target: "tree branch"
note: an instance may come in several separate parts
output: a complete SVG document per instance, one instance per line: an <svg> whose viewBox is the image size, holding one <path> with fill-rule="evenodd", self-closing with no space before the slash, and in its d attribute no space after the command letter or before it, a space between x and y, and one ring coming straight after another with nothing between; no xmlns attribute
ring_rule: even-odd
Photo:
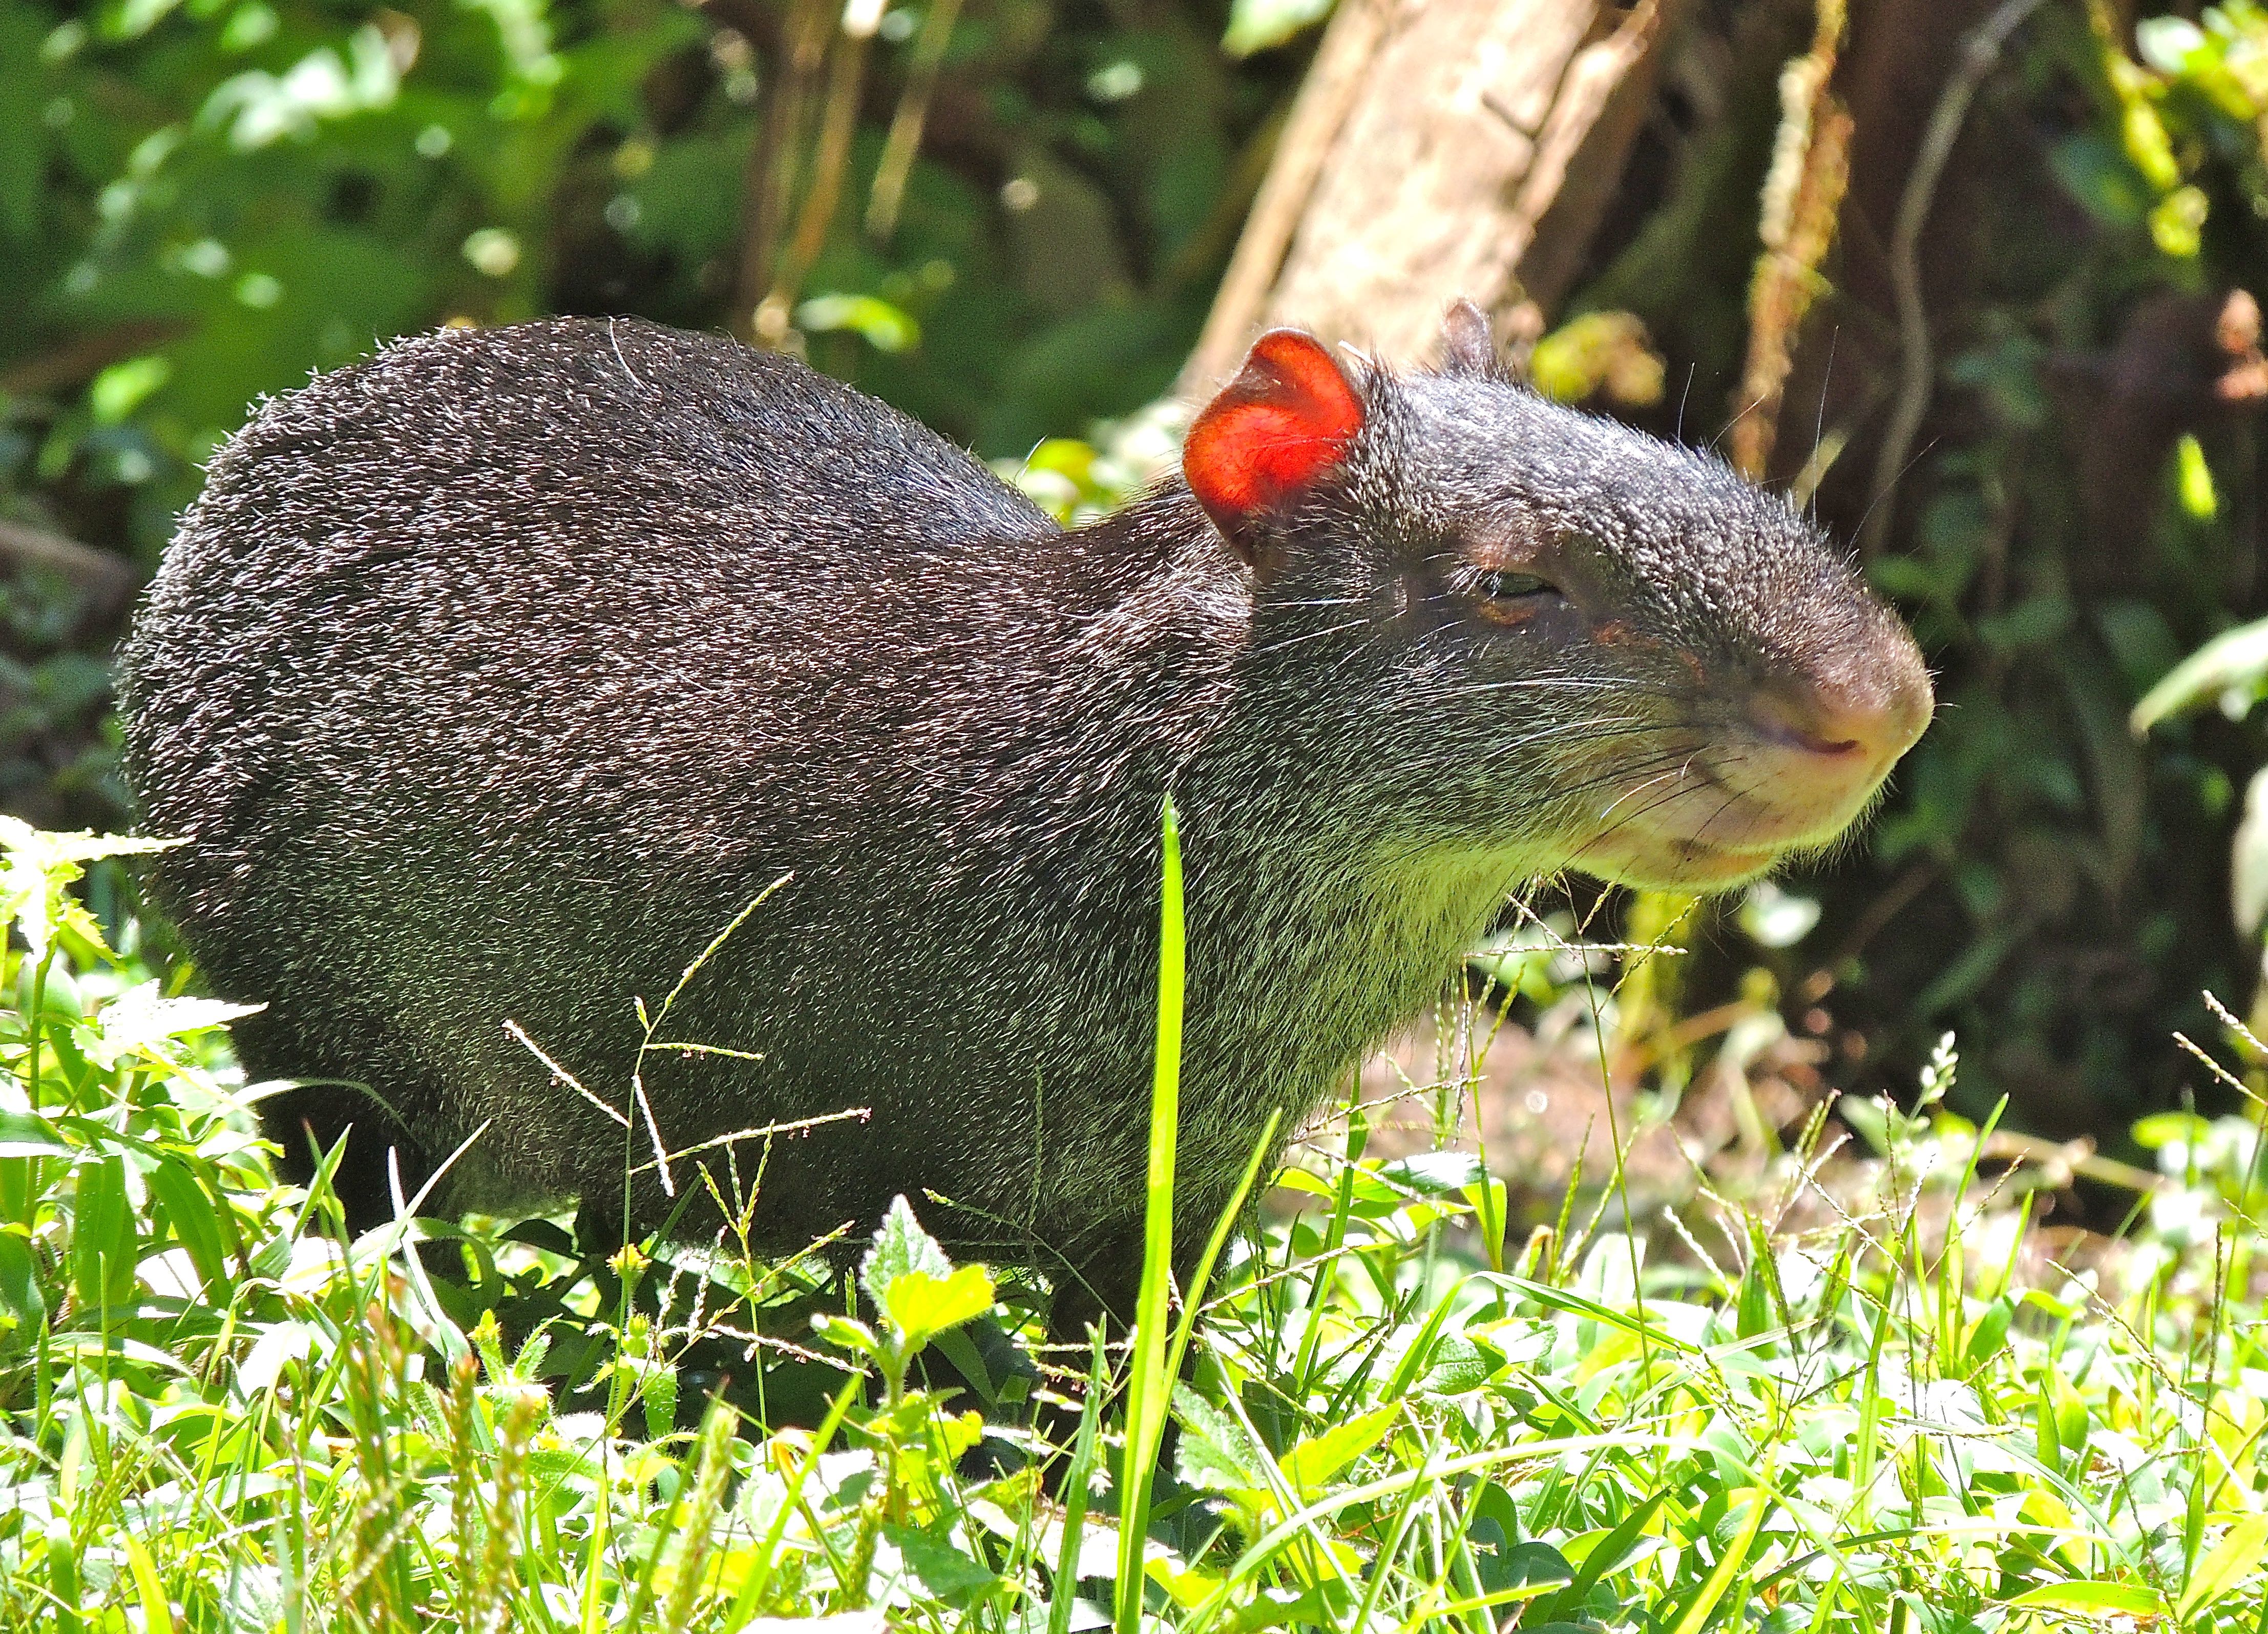
<svg viewBox="0 0 2268 1634"><path fill-rule="evenodd" d="M0 519L0 556L18 568L45 569L85 589L99 607L110 610L123 605L140 586L140 576L132 565L121 557L48 531Z"/></svg>

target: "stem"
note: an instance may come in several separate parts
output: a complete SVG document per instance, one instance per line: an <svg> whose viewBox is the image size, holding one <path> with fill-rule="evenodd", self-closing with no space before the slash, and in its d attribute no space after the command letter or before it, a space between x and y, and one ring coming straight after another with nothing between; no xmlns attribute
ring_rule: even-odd
<svg viewBox="0 0 2268 1634"><path fill-rule="evenodd" d="M797 151L806 104L824 59L829 12L828 0L798 0L786 30L785 64L777 72L761 136L751 159L743 190L743 234L733 328L743 335L754 335L758 306L770 289L777 240L787 215L797 169Z"/></svg>
<svg viewBox="0 0 2268 1634"><path fill-rule="evenodd" d="M914 48L909 79L892 122L874 177L865 221L866 236L878 245L887 242L895 229L906 183L921 141L945 54L962 0L934 0Z"/></svg>
<svg viewBox="0 0 2268 1634"><path fill-rule="evenodd" d="M50 970L56 951L52 940L35 967L32 983L31 1009L26 1032L28 1052L26 1065L26 1095L30 1107L36 1111L40 1103L41 1040L44 1028L44 1000Z"/></svg>
<svg viewBox="0 0 2268 1634"><path fill-rule="evenodd" d="M1138 1634L1144 1591L1143 1547L1147 1527L1152 1467L1161 1443L1173 1380L1166 1372L1167 1302L1174 1245L1173 1198L1186 969L1185 924L1182 860L1175 810L1168 797L1161 813L1163 868L1158 1014L1145 1206L1145 1262L1136 1311L1124 1445L1120 1474L1121 1524L1116 1614L1117 1634Z"/></svg>
<svg viewBox="0 0 2268 1634"><path fill-rule="evenodd" d="M782 254L770 289L754 318L758 342L775 346L788 335L791 311L803 283L823 248L836 212L859 108L859 92L867 52L881 13L877 0L851 0L844 11L817 144L812 161L812 179L793 233Z"/></svg>
<svg viewBox="0 0 2268 1634"><path fill-rule="evenodd" d="M1902 195L1889 248L1889 270L1900 329L1900 381L1894 415L1879 451L1859 548L1862 560L1876 555L1888 534L1894 509L1891 495L1928 404L1935 370L1922 292L1918 247L1941 176L1978 87L1998 63L2007 39L2041 4L2041 0L2007 0L1962 42L1959 63L1941 92Z"/></svg>

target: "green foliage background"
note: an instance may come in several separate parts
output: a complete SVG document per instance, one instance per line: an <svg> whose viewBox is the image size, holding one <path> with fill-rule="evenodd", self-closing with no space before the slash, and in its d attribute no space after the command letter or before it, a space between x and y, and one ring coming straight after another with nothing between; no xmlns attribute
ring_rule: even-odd
<svg viewBox="0 0 2268 1634"><path fill-rule="evenodd" d="M152 563L205 459L258 398L367 353L380 339L455 320L497 323L551 312L635 312L678 325L725 328L742 252L744 191L790 9L629 0L415 0L399 7L245 0L119 0L95 7L0 0L0 512ZM1021 454L1044 434L1136 407L1163 391L1188 349L1256 176L1250 143L1297 78L1296 53L1239 66L1217 49L1225 6L1055 7L1037 0L981 0L960 16L895 228L886 239L859 230L865 188L902 90L922 7L885 11L860 104L845 202L795 307L814 363L880 393L988 454ZM48 821L115 822L120 793L86 739L103 703L99 660L115 622L87 629L65 599L19 584L11 593L14 686L0 797Z"/></svg>
<svg viewBox="0 0 2268 1634"><path fill-rule="evenodd" d="M1704 923L1686 1002L1697 1009L1764 967L1785 1011L1830 1043L1830 1078L1869 1086L1906 1081L1948 1027L1969 1045L1962 1109L1976 1116L2009 1093L2018 1119L2059 1134L2111 1131L2184 1093L2169 1028L2212 1028L2195 995L2208 985L2242 1003L2257 982L2259 940L2228 917L2229 842L2263 747L2256 727L2208 710L2137 740L2126 711L2188 650L2267 608L2250 410L2131 392L2132 338L2154 310L2268 285L2267 17L2257 5L2148 6L2139 37L2101 0L2045 0L1983 84L1923 244L1937 366L1932 410L1872 573L1916 620L1948 703L1865 848L1798 881L1826 911L1793 946L1753 946L1730 916ZM752 162L784 77L809 0L411 0L388 6L311 0L0 0L0 520L76 538L147 572L210 453L256 400L418 328L561 312L633 312L685 326L729 327L748 259ZM790 305L810 358L998 458L1153 400L1186 356L1306 63L1314 7L1188 0L970 0L950 19L920 150L891 231L869 229L872 181L940 0L887 7L855 95L843 197ZM1647 321L1670 386L1653 427L1705 439L1733 414L1781 65L1810 37L1809 0L1696 0L1624 183L1566 312L1631 311ZM126 604L27 571L0 590L0 805L55 828L115 826L124 813L107 728L107 657ZM1839 535L1856 536L1896 363L1878 243L1846 225L1792 385L1780 478L1836 446L1813 501ZM2149 432L2105 452L2103 428L2139 401ZM1222 36L1290 40L1233 57ZM2105 514L2088 484L2119 486L2127 503Z"/></svg>

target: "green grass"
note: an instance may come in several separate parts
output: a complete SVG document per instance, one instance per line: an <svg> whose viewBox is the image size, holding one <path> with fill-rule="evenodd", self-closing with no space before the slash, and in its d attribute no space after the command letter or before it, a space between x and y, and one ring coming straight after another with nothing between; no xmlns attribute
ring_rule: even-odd
<svg viewBox="0 0 2268 1634"><path fill-rule="evenodd" d="M1046 1386L1082 1402L1053 1497L1031 1466L968 1454L986 1432L969 1392L928 1363L980 1355L968 1324L1025 1321L1029 1302L978 1267L954 1267L902 1208L880 1232L851 1290L719 1242L585 1252L558 1222L401 1223L348 1241L321 1179L308 1191L279 1184L252 1130L224 1031L233 1012L151 983L130 949L114 953L70 891L89 857L116 847L8 828L4 910L16 925L0 986L0 1630L747 1630L762 1618L843 1616L949 1633L1066 1634L1112 1624L1227 1633L1275 1627L1501 1630L2268 1629L2268 1348L2262 1343L2257 1120L2157 1119L2161 1166L2120 1240L2063 1242L2058 1263L2029 1222L2038 1165L1980 1173L1991 1135L1946 1112L1949 1042L1909 1109L1843 1108L1870 1156L1829 1158L1834 1125L1816 1117L1764 1184L1680 1210L1669 1254L1613 1227L1611 1189L1570 1205L1524 1245L1505 1242L1502 1192L1455 1157L1381 1164L1364 1159L1364 1122L1278 1196L1307 1198L1253 1240L1216 1240L1219 1262L1192 1337L1154 1263L1139 1343L1056 1360ZM1178 1012L1171 901L1160 1013ZM1154 1154L1153 1206L1171 1204L1170 1140ZM1169 1410L1177 1448L1145 1477ZM1190 1383L1175 1384L1177 1346L1193 1347Z"/></svg>

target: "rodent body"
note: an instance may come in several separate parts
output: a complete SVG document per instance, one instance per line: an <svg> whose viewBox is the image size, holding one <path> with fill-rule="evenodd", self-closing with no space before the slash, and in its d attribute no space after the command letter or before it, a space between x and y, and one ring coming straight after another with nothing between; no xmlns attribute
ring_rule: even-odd
<svg viewBox="0 0 2268 1634"><path fill-rule="evenodd" d="M620 1108L634 1071L673 1151L735 1130L864 1108L865 1116L703 1153L725 1190L761 1183L759 1235L784 1250L911 1195L950 1245L1046 1270L1078 1309L1125 1312L1138 1253L1157 972L1160 804L1173 796L1187 857L1189 957L1179 1213L1187 1238L1207 1231L1273 1110L1289 1130L1432 995L1519 884L1564 866L1638 883L1721 886L1844 828L1927 717L1928 686L1909 638L1804 524L1710 461L1546 404L1491 377L1469 326L1443 374L1353 379L1304 336L1270 336L1192 432L1187 480L1068 534L966 455L905 418L783 357L622 320L429 335L272 403L222 453L167 557L126 654L129 764L151 829L188 842L158 859L154 886L221 994L270 1005L240 1035L254 1075L365 1081L393 1119L353 1089L301 1089L277 1103L324 1135L356 1122L357 1206L383 1212L382 1144L428 1167L485 1123L444 1196L468 1206L622 1194L641 1220L666 1212L649 1141L561 1085L504 1023ZM762 1056L639 1050L640 1023L715 933L784 876L688 985L658 1036Z"/></svg>

